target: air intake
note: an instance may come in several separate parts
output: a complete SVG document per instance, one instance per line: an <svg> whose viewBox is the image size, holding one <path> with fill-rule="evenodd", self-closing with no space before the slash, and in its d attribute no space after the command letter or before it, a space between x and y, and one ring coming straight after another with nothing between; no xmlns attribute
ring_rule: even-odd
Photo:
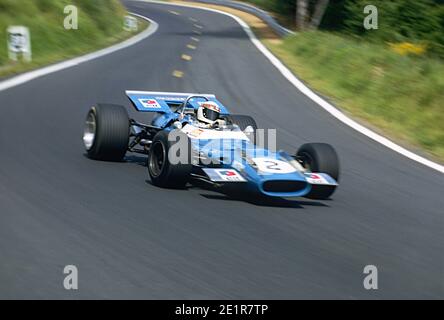
<svg viewBox="0 0 444 320"><path fill-rule="evenodd" d="M305 181L283 180L271 180L269 181L265 181L262 186L262 187L265 192L274 193L290 193L299 192L303 190L307 187L307 183Z"/></svg>

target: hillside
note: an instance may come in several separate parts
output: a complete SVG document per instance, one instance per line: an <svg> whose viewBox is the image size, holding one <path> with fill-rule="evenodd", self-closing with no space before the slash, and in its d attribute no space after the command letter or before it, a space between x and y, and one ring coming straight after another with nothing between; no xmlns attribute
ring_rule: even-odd
<svg viewBox="0 0 444 320"><path fill-rule="evenodd" d="M130 36L132 34L123 30L123 18L126 13L124 8L118 0L0 0L0 49L0 77L13 74L43 65L52 63L104 47ZM12 25L22 25L28 27L31 33L33 57L32 63L16 63L9 60L6 48L7 28ZM75 5L78 9L78 30L65 30L64 21L67 15L63 9L68 5Z"/></svg>

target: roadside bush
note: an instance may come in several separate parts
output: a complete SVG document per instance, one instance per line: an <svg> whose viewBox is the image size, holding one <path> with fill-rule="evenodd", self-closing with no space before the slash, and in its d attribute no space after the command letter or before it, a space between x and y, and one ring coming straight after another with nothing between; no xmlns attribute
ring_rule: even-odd
<svg viewBox="0 0 444 320"><path fill-rule="evenodd" d="M426 45L428 54L444 58L444 1L440 0L331 0L321 23L321 29L343 32L353 36L361 37L367 41L396 43L409 42L420 45ZM297 0L247 0L265 9L287 17L287 21L295 21L296 4ZM363 11L366 5L375 5L378 9L379 19L379 30L366 30L363 25L365 15ZM309 0L310 10L313 11L316 0Z"/></svg>

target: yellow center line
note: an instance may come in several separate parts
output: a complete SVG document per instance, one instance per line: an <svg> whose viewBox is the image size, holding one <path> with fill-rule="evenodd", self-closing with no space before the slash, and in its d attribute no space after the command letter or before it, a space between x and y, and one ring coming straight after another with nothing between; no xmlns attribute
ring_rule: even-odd
<svg viewBox="0 0 444 320"><path fill-rule="evenodd" d="M187 48L192 50L196 50L197 47L191 44L189 44L188 43Z"/></svg>
<svg viewBox="0 0 444 320"><path fill-rule="evenodd" d="M184 74L184 72L177 70L175 70L172 74L174 77L179 78L183 78Z"/></svg>
<svg viewBox="0 0 444 320"><path fill-rule="evenodd" d="M193 58L189 55L184 54L180 57L184 60L187 61L191 61L192 59Z"/></svg>

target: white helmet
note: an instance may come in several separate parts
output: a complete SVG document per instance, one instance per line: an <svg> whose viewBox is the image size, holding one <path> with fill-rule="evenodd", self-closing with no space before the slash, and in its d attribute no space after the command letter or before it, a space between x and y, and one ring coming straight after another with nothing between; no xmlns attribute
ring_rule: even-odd
<svg viewBox="0 0 444 320"><path fill-rule="evenodd" d="M220 107L214 102L211 101L201 102L200 106L197 111L197 119L202 122L210 124L214 124L216 121L220 116Z"/></svg>

